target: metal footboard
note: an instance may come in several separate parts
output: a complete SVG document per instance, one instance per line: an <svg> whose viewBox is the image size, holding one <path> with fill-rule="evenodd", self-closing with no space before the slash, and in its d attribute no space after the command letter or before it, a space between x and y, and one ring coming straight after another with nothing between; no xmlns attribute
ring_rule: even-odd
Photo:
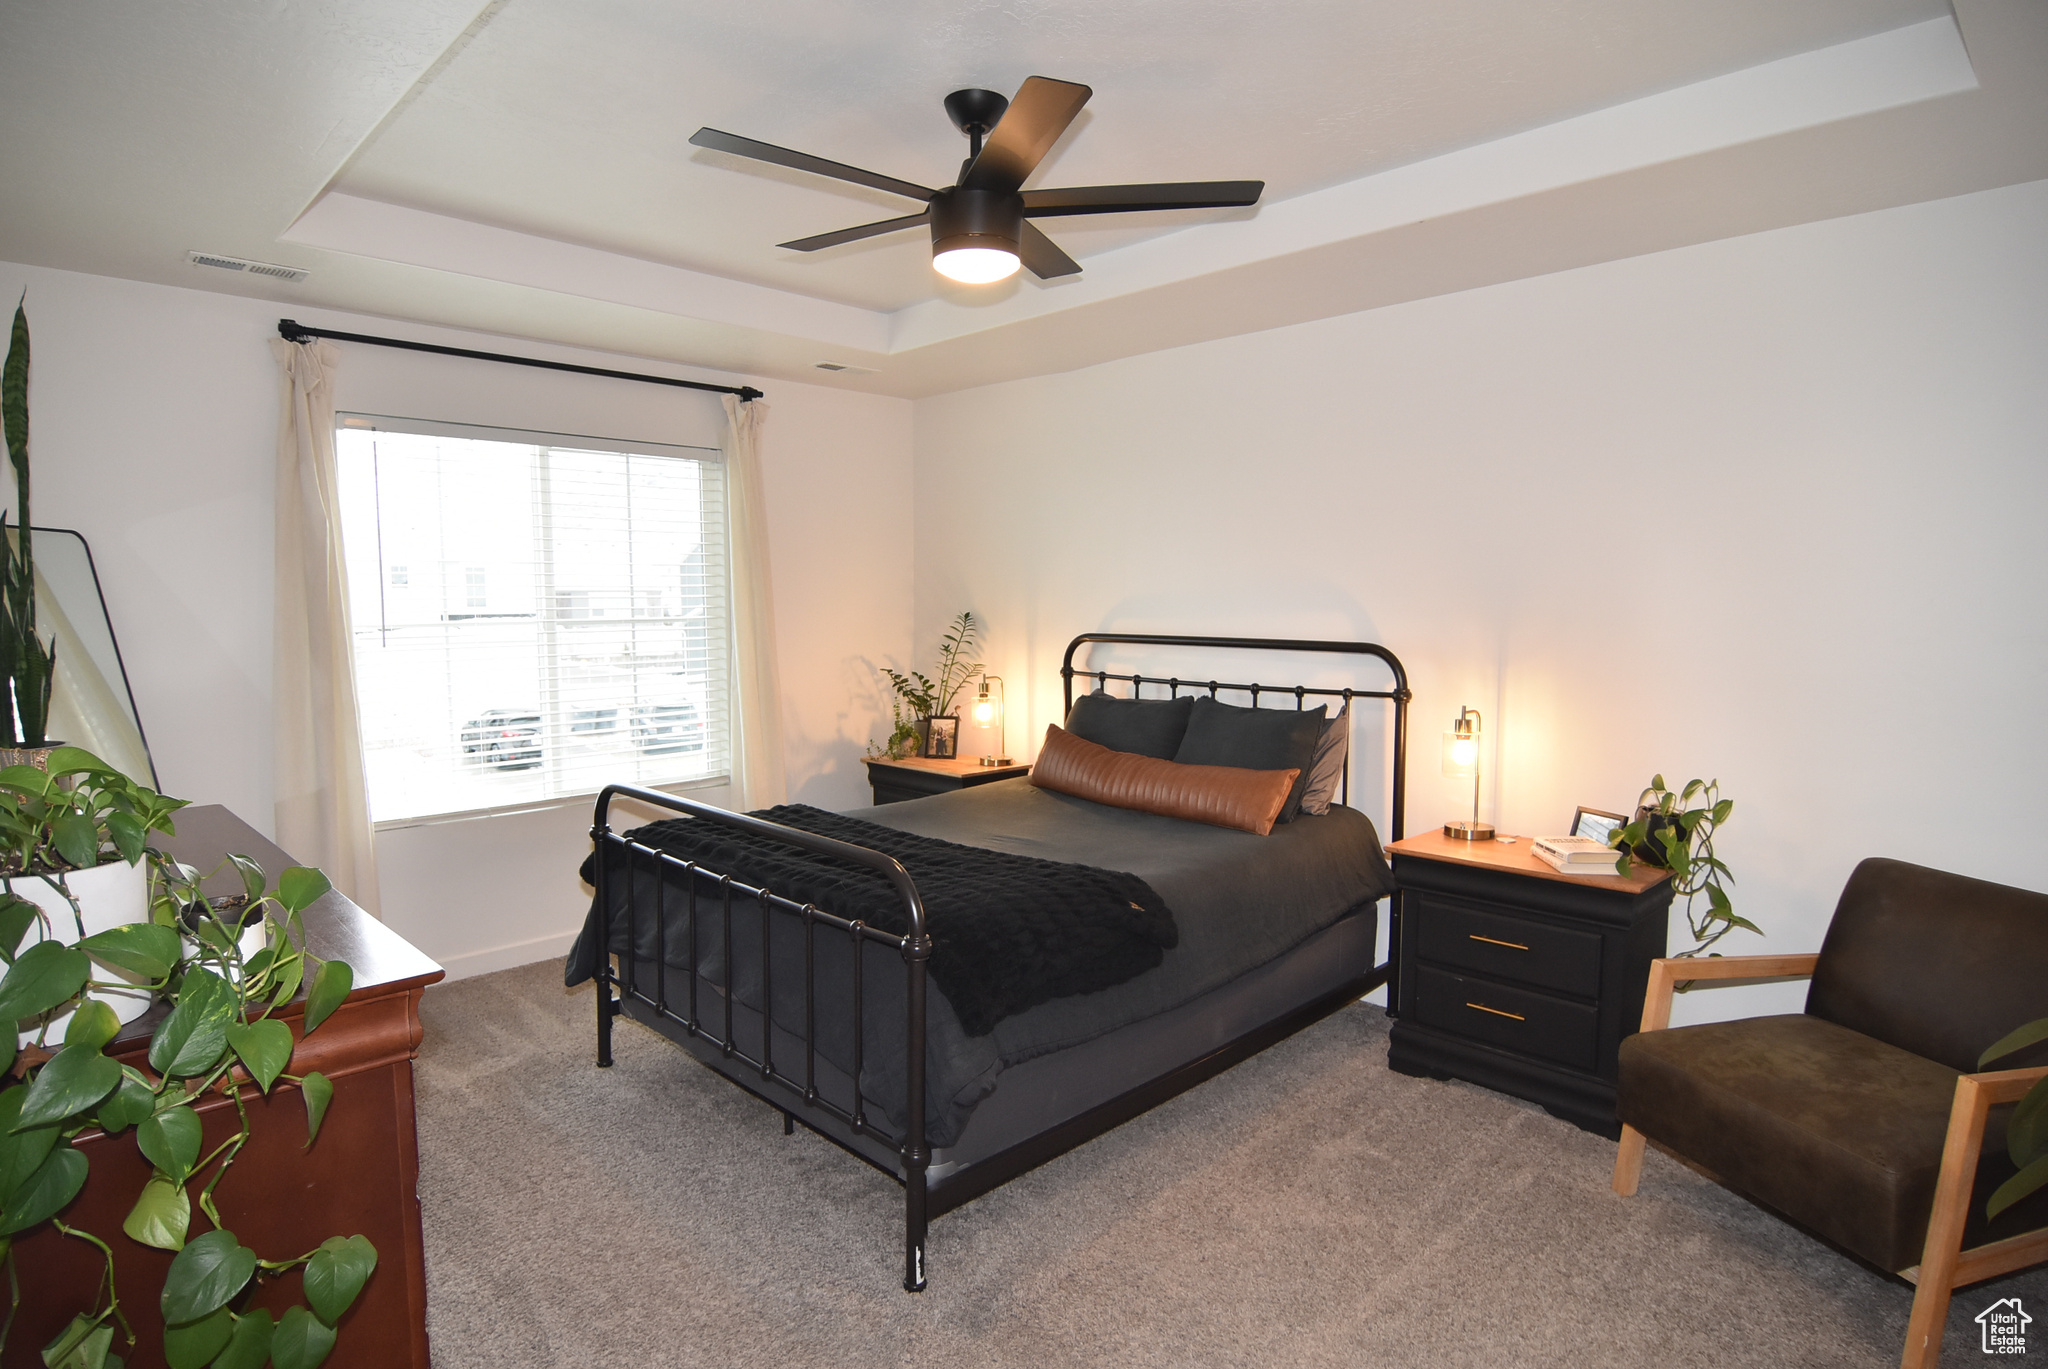
<svg viewBox="0 0 2048 1369"><path fill-rule="evenodd" d="M598 795L593 822L600 952L596 969L598 1065L612 1065L612 1020L623 1011L679 1040L709 1046L734 1068L720 1071L784 1112L786 1131L794 1118L830 1136L832 1123L894 1150L904 1188L904 1288L924 1289L929 1152L925 1137L926 991L931 942L918 889L900 863L884 853L637 786L614 783ZM903 904L907 933L897 935L783 896L615 833L609 828L609 805L617 796L873 869L887 876ZM865 944L897 949L905 975L905 1126L899 1135L870 1115L865 1104ZM826 1096L819 1087L818 939L821 934L845 937L851 949L851 1097L845 1107ZM774 928L774 918L791 919L802 935L804 976L801 1075L776 1062L776 1030L795 1035L793 1024L777 1022L774 1011ZM735 896L759 919L761 986L759 1056L744 1050L735 1032ZM655 954L651 968L640 957L640 918L650 914L632 894L631 876L642 869L653 874ZM667 953L672 916L681 916L686 931L685 988L672 994ZM613 966L613 878L622 869L628 877L626 949ZM701 929L706 915L720 919L719 955L700 960ZM708 882L719 890L709 901L702 891Z"/></svg>

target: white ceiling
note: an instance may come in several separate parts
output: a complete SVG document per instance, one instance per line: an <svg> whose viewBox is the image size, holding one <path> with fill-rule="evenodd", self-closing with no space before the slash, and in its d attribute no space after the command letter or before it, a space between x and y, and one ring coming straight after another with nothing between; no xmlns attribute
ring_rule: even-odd
<svg viewBox="0 0 2048 1369"><path fill-rule="evenodd" d="M0 176L8 187L0 256L43 265L273 297L310 323L323 306L813 381L826 358L873 370L830 382L911 395L1033 373L1726 235L2048 176L2048 7L2034 1L1833 0L1471 0L1418 6L1405 0L886 0L761 0L741 6L656 0L387 0L231 7L200 0L78 0L60 7L7 0L0 64ZM1079 277L971 289L941 282L919 231L804 255L774 242L915 210L883 193L691 148L687 137L705 124L931 185L948 184L966 148L939 101L966 84L1011 91L1031 73L1090 83L1097 95L1031 184L1265 178L1269 191L1258 209L1052 220L1044 226L1085 268ZM269 284L185 264L191 248L312 268L303 285Z"/></svg>

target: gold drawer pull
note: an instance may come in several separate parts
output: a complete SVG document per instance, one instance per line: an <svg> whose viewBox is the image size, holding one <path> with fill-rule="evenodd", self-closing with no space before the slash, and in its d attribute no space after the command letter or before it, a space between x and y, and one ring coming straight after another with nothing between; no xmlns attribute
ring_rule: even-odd
<svg viewBox="0 0 2048 1369"><path fill-rule="evenodd" d="M1468 934L1468 939L1514 949L1526 951L1531 949L1526 945L1475 934Z"/></svg>
<svg viewBox="0 0 2048 1369"><path fill-rule="evenodd" d="M1480 1004L1467 1001L1466 1006L1483 1012L1489 1013L1518 1021L1528 1020L1522 1015L1493 1008Z"/></svg>

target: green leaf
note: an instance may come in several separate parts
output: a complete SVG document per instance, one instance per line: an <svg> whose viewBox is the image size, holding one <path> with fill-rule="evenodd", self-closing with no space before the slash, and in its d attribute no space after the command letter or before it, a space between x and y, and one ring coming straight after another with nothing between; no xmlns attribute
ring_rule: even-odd
<svg viewBox="0 0 2048 1369"><path fill-rule="evenodd" d="M87 937L78 943L80 948L95 959L148 980L160 980L167 976L178 959L180 947L178 934L173 928L150 923L136 923L119 926Z"/></svg>
<svg viewBox="0 0 2048 1369"><path fill-rule="evenodd" d="M115 1089L122 1077L118 1063L94 1049L67 1045L42 1067L31 1084L16 1125L23 1127L55 1122L92 1108Z"/></svg>
<svg viewBox="0 0 2048 1369"><path fill-rule="evenodd" d="M165 1358L171 1369L204 1369L229 1342L235 1330L233 1315L225 1306L196 1321L179 1326L167 1326L164 1335Z"/></svg>
<svg viewBox="0 0 2048 1369"><path fill-rule="evenodd" d="M67 1026L64 1042L67 1047L75 1046L94 1051L100 1050L118 1035L122 1024L112 1008L103 1001L88 997L75 1009Z"/></svg>
<svg viewBox="0 0 2048 1369"><path fill-rule="evenodd" d="M199 1155L203 1130L200 1118L191 1106L179 1105L154 1114L138 1126L137 1143L143 1154L160 1171L176 1183L182 1184L190 1175Z"/></svg>
<svg viewBox="0 0 2048 1369"><path fill-rule="evenodd" d="M258 1308L238 1318L229 1344L213 1362L213 1369L261 1369L268 1358L275 1329L275 1322L270 1310Z"/></svg>
<svg viewBox="0 0 2048 1369"><path fill-rule="evenodd" d="M1995 1218L2007 1208L2048 1184L2048 1155L2030 1164L1997 1188L1989 1197L1986 1208L1987 1218Z"/></svg>
<svg viewBox="0 0 2048 1369"><path fill-rule="evenodd" d="M10 1235L33 1226L61 1211L81 1191L88 1174L88 1163L84 1155L66 1143L52 1149L37 1169L14 1193L0 1211L0 1236Z"/></svg>
<svg viewBox="0 0 2048 1369"><path fill-rule="evenodd" d="M56 1143L61 1129L55 1123L16 1131L15 1126L28 1091L26 1085L17 1085L0 1092L0 1204L4 1204L41 1165Z"/></svg>
<svg viewBox="0 0 2048 1369"><path fill-rule="evenodd" d="M91 773L116 779L126 783L126 777L91 752L75 746L58 746L51 751L46 759L46 772L54 777Z"/></svg>
<svg viewBox="0 0 2048 1369"><path fill-rule="evenodd" d="M1727 920L1731 925L1754 933L1760 936L1765 935L1757 925L1745 918L1731 914L1727 915Z"/></svg>
<svg viewBox="0 0 2048 1369"><path fill-rule="evenodd" d="M294 1044L290 1029L283 1023L270 1018L249 1024L233 1023L228 1027L227 1038L230 1047L240 1059L265 1095L289 1062Z"/></svg>
<svg viewBox="0 0 2048 1369"><path fill-rule="evenodd" d="M186 972L178 994L178 1004L158 1028L149 1048L149 1062L159 1073L169 1076L193 1076L208 1071L226 1051L226 1032L239 1007L235 992L219 975L196 966Z"/></svg>
<svg viewBox="0 0 2048 1369"><path fill-rule="evenodd" d="M1978 1057L1977 1066L1980 1071L1990 1062L2044 1040L2048 1040L2048 1018L2042 1018L2026 1024L1998 1040Z"/></svg>
<svg viewBox="0 0 2048 1369"><path fill-rule="evenodd" d="M373 1243L358 1233L347 1238L335 1237L325 1240L304 1269L304 1287L308 1302L321 1321L331 1327L336 1325L352 1304L376 1267L378 1255Z"/></svg>
<svg viewBox="0 0 2048 1369"><path fill-rule="evenodd" d="M90 977L91 963L82 951L51 941L41 941L21 953L0 980L0 1026L44 1013L76 996Z"/></svg>
<svg viewBox="0 0 2048 1369"><path fill-rule="evenodd" d="M334 1092L332 1083L325 1075L317 1071L311 1071L306 1074L301 1081L308 1121L308 1136L307 1147L310 1148L317 1136Z"/></svg>
<svg viewBox="0 0 2048 1369"><path fill-rule="evenodd" d="M174 1252L183 1249L190 1220L190 1200L183 1185L158 1172L147 1181L123 1224L123 1231L133 1239L143 1244Z"/></svg>
<svg viewBox="0 0 2048 1369"><path fill-rule="evenodd" d="M293 913L302 912L332 887L327 877L317 868L296 866L286 869L279 878L277 900Z"/></svg>
<svg viewBox="0 0 2048 1369"><path fill-rule="evenodd" d="M334 1347L337 1335L333 1328L324 1324L304 1306L293 1306L285 1312L277 1326L271 1342L271 1357L276 1369L317 1369Z"/></svg>
<svg viewBox="0 0 2048 1369"><path fill-rule="evenodd" d="M151 1087L125 1075L113 1093L101 1105L95 1117L103 1130L110 1135L116 1134L147 1119L154 1112L156 1096Z"/></svg>
<svg viewBox="0 0 2048 1369"><path fill-rule="evenodd" d="M1723 799L1716 802L1711 809L1714 824L1719 825L1726 822L1732 813L1733 806L1733 799Z"/></svg>
<svg viewBox="0 0 2048 1369"><path fill-rule="evenodd" d="M39 910L36 905L11 893L0 894L0 958L11 964L29 927L36 923Z"/></svg>
<svg viewBox="0 0 2048 1369"><path fill-rule="evenodd" d="M89 868L99 863L100 845L97 825L91 817L82 814L67 812L55 818L51 824L52 841L61 856L74 867Z"/></svg>
<svg viewBox="0 0 2048 1369"><path fill-rule="evenodd" d="M2037 1160L2048 1157L2048 1079L2037 1082L2016 1106L2008 1122L2007 1132L2008 1152L2015 1165L2022 1169Z"/></svg>
<svg viewBox="0 0 2048 1369"><path fill-rule="evenodd" d="M46 797L55 791L54 781L46 772L31 766L15 765L0 769L0 787L10 788L26 794Z"/></svg>
<svg viewBox="0 0 2048 1369"><path fill-rule="evenodd" d="M245 1286L255 1271L257 1257L225 1229L215 1229L191 1240L174 1258L167 1273L159 1303L165 1323L173 1325L195 1321L224 1305Z"/></svg>
<svg viewBox="0 0 2048 1369"><path fill-rule="evenodd" d="M143 822L131 814L115 812L108 814L105 821L108 832L116 848L127 862L133 866L146 852L147 832Z"/></svg>
<svg viewBox="0 0 2048 1369"><path fill-rule="evenodd" d="M304 1016L304 1030L308 1035L321 1024L346 998L352 988L353 972L349 965L339 960L330 960L321 964L308 995Z"/></svg>
<svg viewBox="0 0 2048 1369"><path fill-rule="evenodd" d="M278 967L276 988L271 995L271 1002L274 1007L280 1007L291 1000L297 993L303 981L305 958L303 953L292 953L286 957Z"/></svg>
<svg viewBox="0 0 2048 1369"><path fill-rule="evenodd" d="M266 874L259 864L247 856L230 853L227 858L241 878L247 898L252 904L262 897L267 883Z"/></svg>
<svg viewBox="0 0 2048 1369"><path fill-rule="evenodd" d="M75 1318L57 1338L44 1348L42 1355L46 1369L103 1369L110 1364L118 1365L118 1358L109 1355L114 1328L97 1318L89 1318L82 1315Z"/></svg>

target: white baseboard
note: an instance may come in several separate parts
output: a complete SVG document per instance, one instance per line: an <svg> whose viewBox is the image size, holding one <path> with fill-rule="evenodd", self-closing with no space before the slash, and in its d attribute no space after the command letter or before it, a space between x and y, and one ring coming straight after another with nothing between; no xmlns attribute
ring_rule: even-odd
<svg viewBox="0 0 2048 1369"><path fill-rule="evenodd" d="M526 965L545 960L565 958L581 929L573 929L501 946L450 956L435 956L445 971L448 982Z"/></svg>

